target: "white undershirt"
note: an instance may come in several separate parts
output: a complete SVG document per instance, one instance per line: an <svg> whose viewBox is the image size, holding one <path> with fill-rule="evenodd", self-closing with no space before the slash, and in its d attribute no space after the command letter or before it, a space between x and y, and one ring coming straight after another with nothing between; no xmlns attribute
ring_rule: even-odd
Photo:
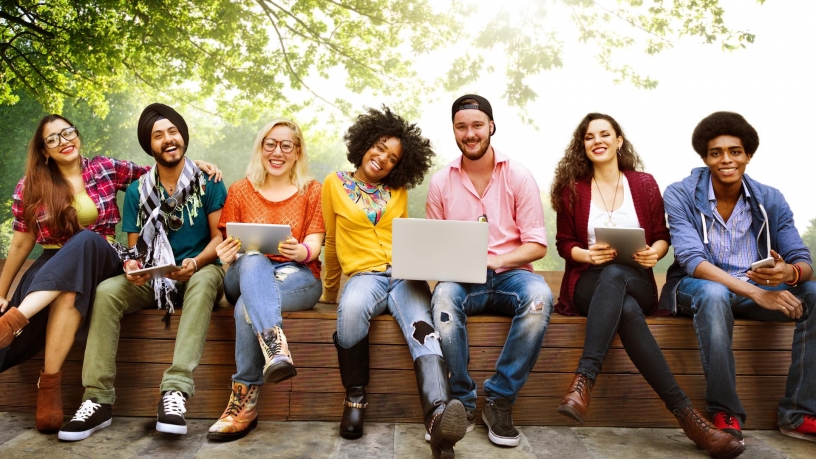
<svg viewBox="0 0 816 459"><path fill-rule="evenodd" d="M641 227L637 216L628 182L625 176L622 177L623 193L623 202L620 208L613 211L611 217L616 227L629 228L639 228ZM588 246L594 245L596 241L595 228L606 226L609 219L609 215L607 211L597 206L591 200L587 231L588 239Z"/></svg>

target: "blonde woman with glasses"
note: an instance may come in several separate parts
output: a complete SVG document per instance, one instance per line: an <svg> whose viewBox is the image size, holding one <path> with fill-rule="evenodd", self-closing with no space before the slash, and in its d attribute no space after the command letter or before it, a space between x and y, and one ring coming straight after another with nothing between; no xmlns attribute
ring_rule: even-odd
<svg viewBox="0 0 816 459"><path fill-rule="evenodd" d="M237 182L230 187L219 225L225 240L215 249L221 261L229 265L224 284L227 300L235 305L236 341L235 355L237 370L232 379L232 391L228 406L219 420L209 429L208 438L217 441L230 441L243 437L257 425L256 405L260 386L265 382L277 383L297 375L282 327L281 312L304 310L314 307L322 292L319 256L325 233L321 203L321 185L309 176L307 154L301 129L295 122L280 119L270 122L260 132L255 140L246 178ZM292 237L278 246L281 255L249 253L238 256L242 241L226 237L225 229L228 222L243 222L291 225Z"/></svg>

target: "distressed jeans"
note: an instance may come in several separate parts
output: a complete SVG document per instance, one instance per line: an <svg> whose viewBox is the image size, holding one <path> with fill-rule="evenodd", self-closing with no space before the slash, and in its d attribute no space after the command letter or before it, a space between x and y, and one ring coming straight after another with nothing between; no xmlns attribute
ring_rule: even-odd
<svg viewBox="0 0 816 459"><path fill-rule="evenodd" d="M716 282L687 277L678 284L676 298L679 311L692 316L698 338L703 370L707 381L706 393L707 409L712 413L721 411L731 413L737 417L741 425L746 421L746 414L736 392L736 371L732 345L734 318L781 322L795 321L778 311L772 311L761 307L750 299L732 293L723 285ZM768 290L788 290L803 303L803 315L796 322L792 345L791 360L784 396L778 406L778 424L780 428L793 429L802 424L804 415L816 414L816 329L816 318L813 311L816 307L816 281L809 281L792 288L784 284L775 287L759 287Z"/></svg>
<svg viewBox="0 0 816 459"><path fill-rule="evenodd" d="M143 309L156 307L153 288L149 282L141 286L136 286L128 281L123 274L102 282L97 289L83 363L82 380L85 389L83 400L96 398L98 403L113 404L115 400L114 382L116 374L116 357L123 315ZM211 264L203 267L186 282L177 284L179 296L183 300L181 317L177 311L172 319L178 321L172 365L164 372L159 391L179 390L189 398L195 394L193 373L200 360L205 342L212 310L222 292L224 273L220 266Z"/></svg>
<svg viewBox="0 0 816 459"><path fill-rule="evenodd" d="M435 327L440 333L442 350L450 372L450 386L453 396L461 401L469 411L474 409L477 396L476 385L468 373L470 357L466 325L468 316L487 313L512 317L510 329L504 346L496 364L496 373L483 383L487 401L502 397L514 403L538 357L553 308L552 293L542 277L522 268L498 273L488 269L485 284L441 282L436 286L433 297L433 314Z"/></svg>
<svg viewBox="0 0 816 459"><path fill-rule="evenodd" d="M267 329L282 325L281 312L301 311L313 308L319 299L322 291L322 284L305 265L294 262L276 262L260 254L247 254L240 257L227 272L224 281L225 293L228 301L235 305L234 314L236 329L235 359L237 370L232 379L247 385L263 385L263 369L265 358L259 344L257 334Z"/></svg>
<svg viewBox="0 0 816 459"><path fill-rule="evenodd" d="M349 349L369 334L370 319L386 312L390 312L403 332L413 360L425 355L442 355L439 343L438 333L434 330L430 307L431 295L427 282L423 281L392 279L390 269L384 272L362 272L354 275L346 282L337 311L337 340L341 347Z"/></svg>

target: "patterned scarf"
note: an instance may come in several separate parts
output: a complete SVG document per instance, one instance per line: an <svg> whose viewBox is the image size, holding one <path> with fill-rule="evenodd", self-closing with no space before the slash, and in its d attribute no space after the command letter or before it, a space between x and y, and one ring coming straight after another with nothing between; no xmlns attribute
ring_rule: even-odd
<svg viewBox="0 0 816 459"><path fill-rule="evenodd" d="M186 208L190 226L194 224L193 220L202 204L201 197L204 193L206 181L205 175L191 160L184 158L185 163L175 188L175 194L163 200L158 177L158 168L154 166L152 173L144 174L139 180L139 200L138 223L141 229L135 246L129 249L118 243L116 248L122 261L139 260L144 268L173 264L175 260L172 248L169 242L166 228L171 228L171 219L178 218L174 213L181 211L180 221L183 226L184 212ZM163 320L169 328L170 317L174 310L177 293L176 281L162 277L152 280L158 309L168 309Z"/></svg>

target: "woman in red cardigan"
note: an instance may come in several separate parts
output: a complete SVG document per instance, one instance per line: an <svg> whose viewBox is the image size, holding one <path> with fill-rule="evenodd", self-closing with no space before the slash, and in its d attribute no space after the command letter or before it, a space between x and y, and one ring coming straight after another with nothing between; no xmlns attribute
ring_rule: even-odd
<svg viewBox="0 0 816 459"><path fill-rule="evenodd" d="M582 423L590 401L590 393L615 333L619 334L625 350L636 367L674 415L689 438L716 458L735 457L745 448L735 438L717 429L695 410L687 396L678 385L645 320L645 314L657 314L657 291L652 268L668 251L670 237L665 222L663 202L657 183L651 175L637 171L644 167L641 160L615 120L607 114L589 113L578 125L568 148L558 165L550 194L552 204L557 213L556 245L559 253L566 261L564 280L556 310L565 315L582 315L587 317L584 350L573 381L557 411ZM633 255L638 267L613 263L616 251L605 244L596 243L595 228L605 226L644 228L648 248Z"/></svg>

